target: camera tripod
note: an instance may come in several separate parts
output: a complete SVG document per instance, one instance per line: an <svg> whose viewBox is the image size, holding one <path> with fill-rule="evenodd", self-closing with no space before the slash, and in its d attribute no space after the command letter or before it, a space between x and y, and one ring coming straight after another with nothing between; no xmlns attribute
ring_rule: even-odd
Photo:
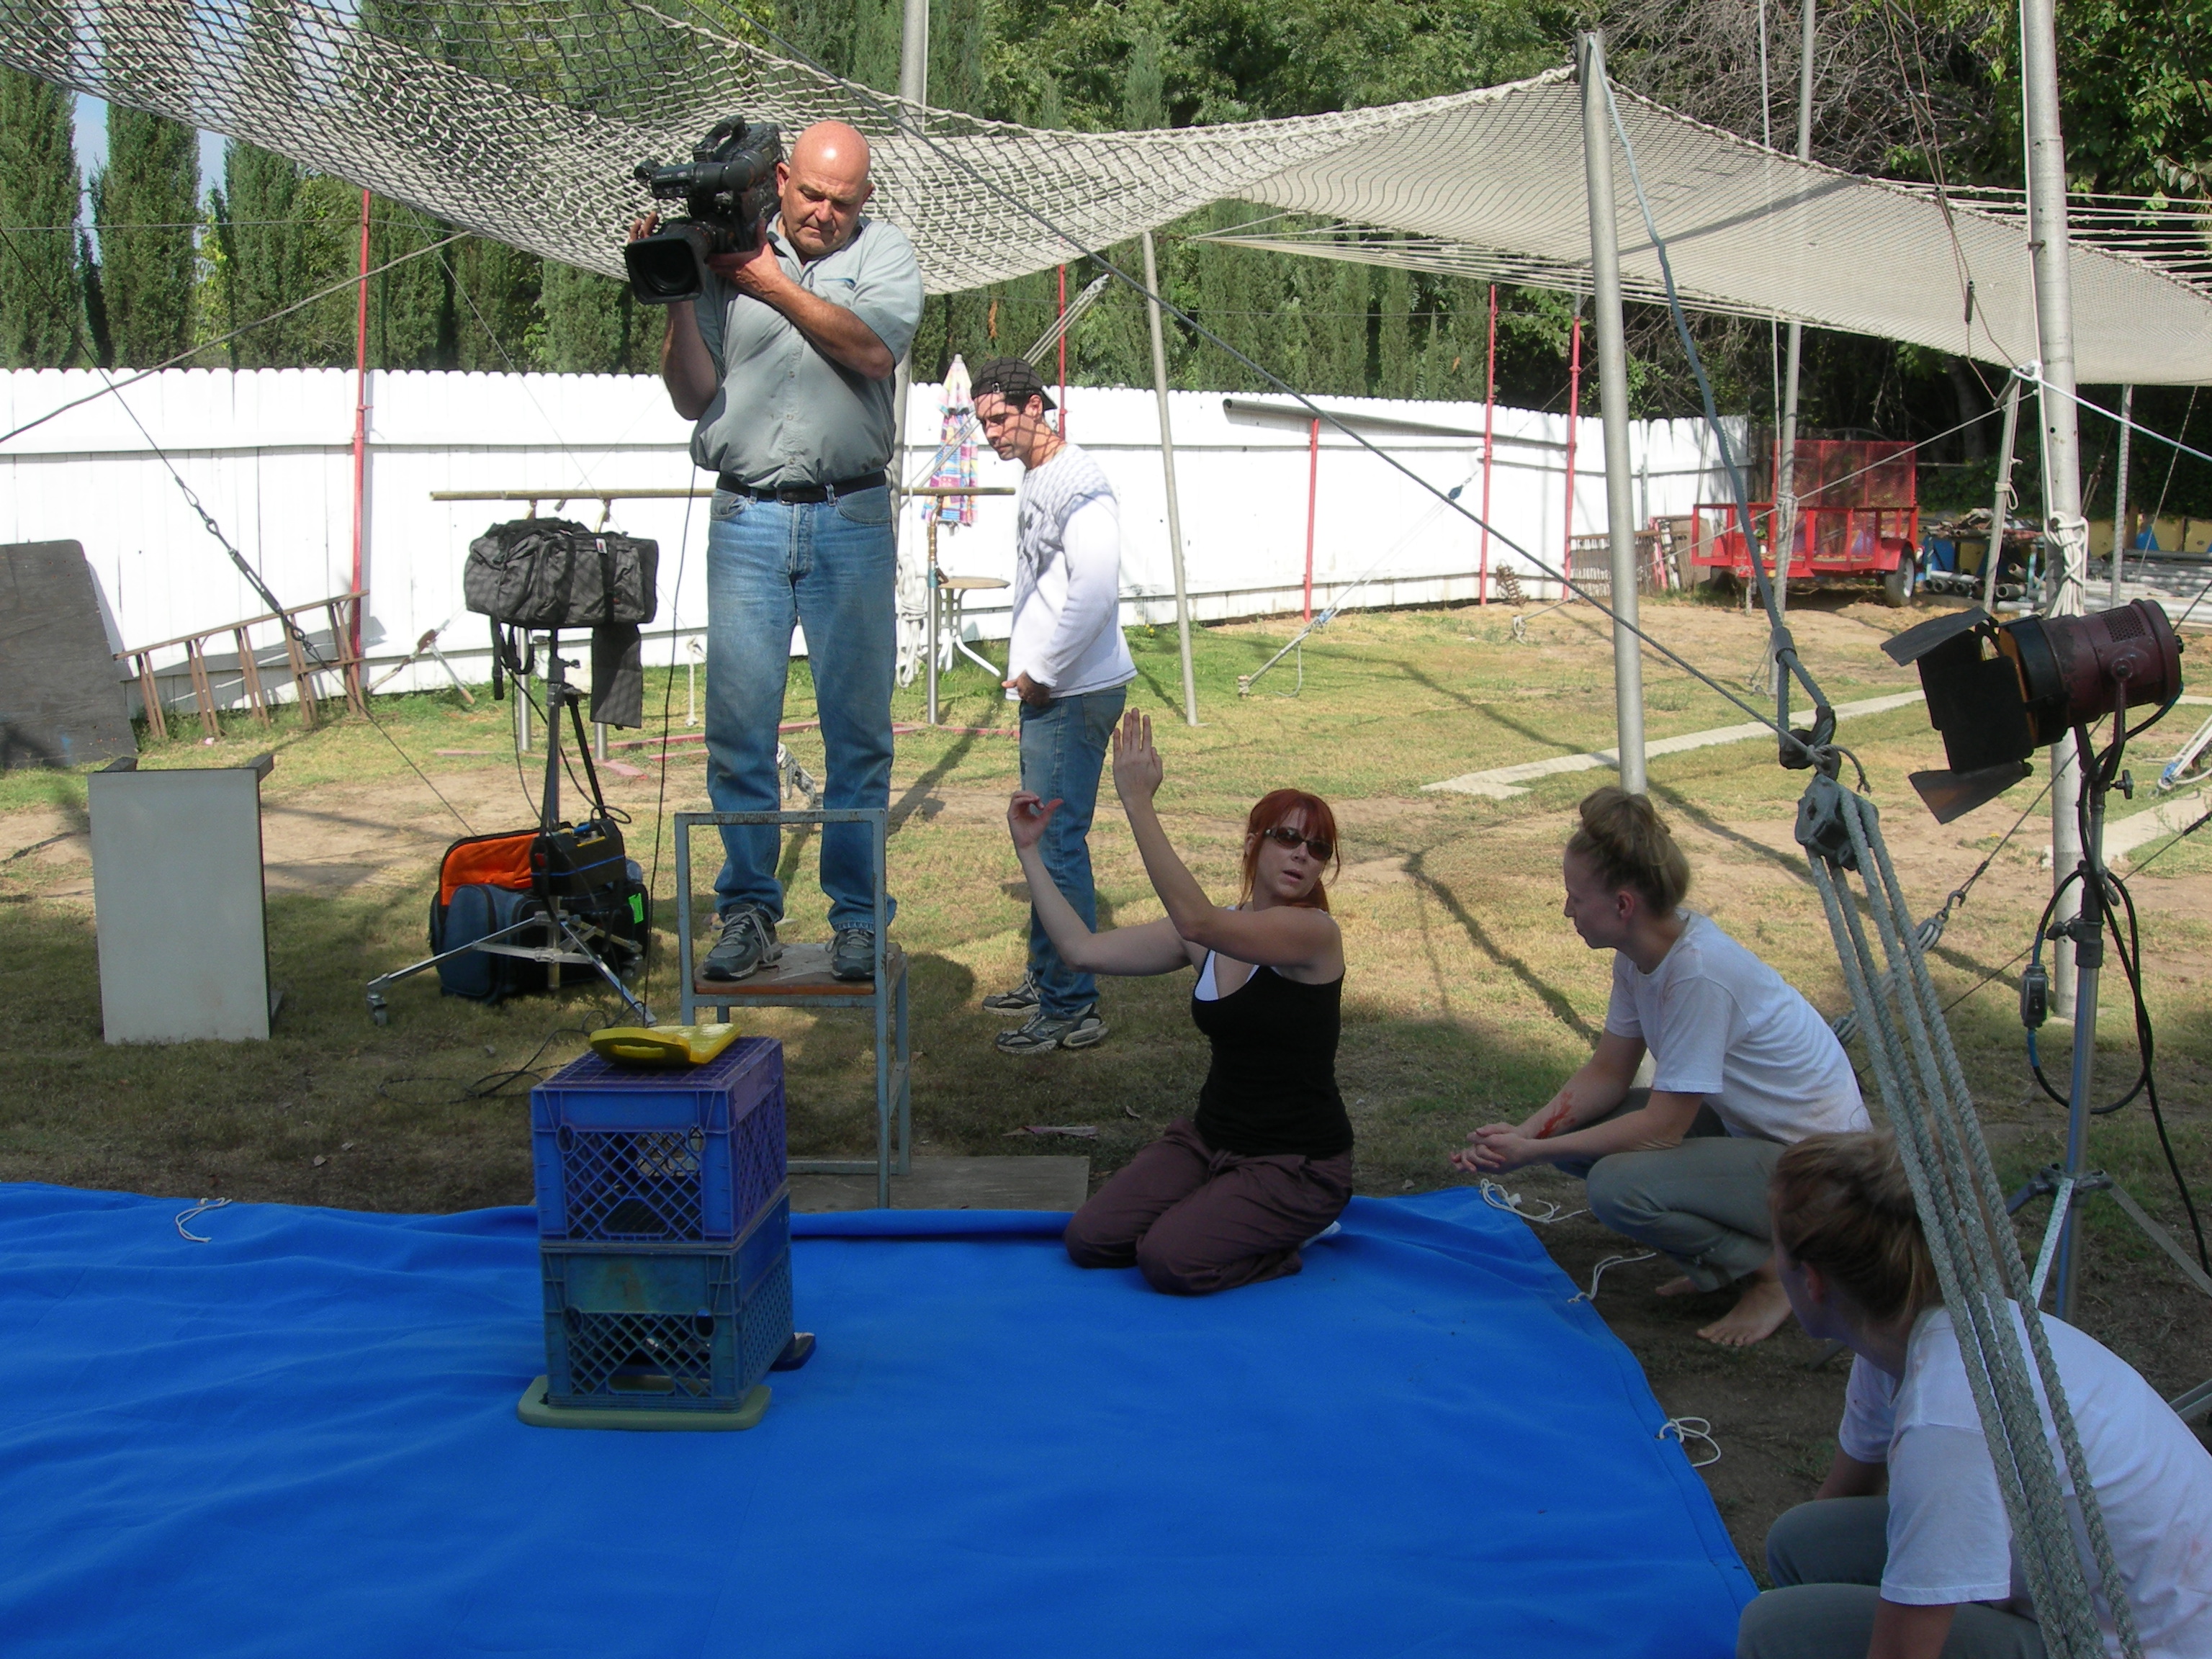
<svg viewBox="0 0 2212 1659"><path fill-rule="evenodd" d="M2107 1194L2145 1237L2173 1261L2193 1287L2212 1297L2212 1279L2175 1237L2108 1173L2087 1166L2087 1133L2095 1048L2095 1025L2110 902L2102 845L2107 795L2116 782L2124 734L2102 756L2096 755L2086 725L2073 729L2087 819L2076 875L2081 895L2077 916L2049 929L2045 937L2074 943L2075 981L2067 1137L2063 1162L2039 1170L2007 1202L2012 1215L2039 1197L2054 1200L2031 1277L2030 1297L2039 1304L2047 1281L2055 1275L2056 1313L2070 1322L2074 1316L2081 1264L2080 1200L2100 1192ZM2169 1402L2185 1419L2212 1411L2212 1381L2204 1382ZM2124 707L2114 729L2125 734Z"/></svg>
<svg viewBox="0 0 2212 1659"><path fill-rule="evenodd" d="M394 983L473 951L544 964L550 988L558 989L564 966L590 966L611 987L641 1026L656 1023L642 996L633 993L608 958L623 945L586 914L573 914L554 871L539 886L542 908L510 925L368 981L367 1004L377 1024L388 1023L387 990ZM562 713L565 706L574 732L577 752L584 765L595 818L604 823L606 810L583 724L580 693L568 684L565 670L575 665L561 658L559 633L546 634L546 757L536 846L543 849L563 834L560 809L562 758ZM532 652L526 637L515 674L517 696L527 702L526 675ZM544 943L522 943L523 935L537 933Z"/></svg>

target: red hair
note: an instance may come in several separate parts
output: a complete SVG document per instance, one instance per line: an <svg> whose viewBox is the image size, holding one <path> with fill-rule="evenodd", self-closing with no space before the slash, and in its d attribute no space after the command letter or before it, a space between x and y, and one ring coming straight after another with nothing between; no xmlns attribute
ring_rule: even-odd
<svg viewBox="0 0 2212 1659"><path fill-rule="evenodd" d="M1242 902L1249 902L1254 892L1261 844L1267 831L1294 819L1302 819L1305 836L1332 843L1334 868L1341 868L1341 854L1334 814L1326 802L1313 793L1288 787L1272 791L1253 805L1248 817L1243 865ZM1292 902L1328 911L1329 907L1323 878L1318 873L1308 895Z"/></svg>

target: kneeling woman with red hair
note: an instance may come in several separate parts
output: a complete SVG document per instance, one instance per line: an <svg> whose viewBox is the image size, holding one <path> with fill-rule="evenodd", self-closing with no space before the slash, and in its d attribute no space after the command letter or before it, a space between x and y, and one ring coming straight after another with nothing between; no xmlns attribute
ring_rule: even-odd
<svg viewBox="0 0 2212 1659"><path fill-rule="evenodd" d="M1071 1259L1084 1267L1139 1267L1156 1290L1197 1296L1299 1272L1301 1245L1330 1227L1352 1195L1353 1133L1334 1077L1345 964L1340 933L1328 912L1322 872L1336 855L1334 815L1318 797L1287 788L1267 794L1249 812L1243 849L1243 901L1233 908L1214 905L1170 845L1153 804L1164 772L1147 719L1130 712L1114 738L1113 776L1147 872L1168 915L1147 924L1092 933L1054 885L1036 848L1055 806L1024 791L1013 796L1007 820L1037 914L1061 957L1072 967L1105 975L1152 975L1197 968L1191 1014L1213 1052L1194 1116L1178 1120L1102 1188L1072 1219L1064 1238Z"/></svg>

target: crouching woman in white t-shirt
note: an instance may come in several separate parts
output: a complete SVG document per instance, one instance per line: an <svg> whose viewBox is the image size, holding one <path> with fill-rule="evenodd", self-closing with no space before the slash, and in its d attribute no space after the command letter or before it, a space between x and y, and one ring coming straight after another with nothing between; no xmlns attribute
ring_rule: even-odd
<svg viewBox="0 0 2212 1659"><path fill-rule="evenodd" d="M1906 1178L1890 1137L1861 1134L1814 1137L1783 1154L1771 1186L1782 1284L1809 1335L1845 1342L1855 1352L1836 1460L1818 1498L1781 1516L1766 1540L1772 1589L1743 1610L1737 1650L1741 1659L2041 1659L2046 1648L2016 1568L2009 1524L1949 1313L1945 1308ZM2212 1653L2212 1455L2137 1373L2090 1337L2048 1316L2043 1321L2145 1659L2197 1659ZM2075 1509L2071 1527L2109 1654L2121 1654L2107 1597ZM2057 1458L2057 1432L2046 1411L2044 1430Z"/></svg>
<svg viewBox="0 0 2212 1659"><path fill-rule="evenodd" d="M1706 917L1680 908L1691 881L1688 862L1646 797L1607 786L1586 797L1564 857L1565 915L1590 949L1614 951L1612 992L1602 1035L1593 1055L1542 1109L1518 1125L1492 1124L1476 1130L1452 1162L1464 1170L1490 1175L1544 1161L1586 1179L1591 1211L1607 1227L1668 1255L1684 1272L1659 1290L1675 1296L1746 1285L1733 1309L1698 1334L1723 1346L1748 1346L1773 1334L1790 1315L1771 1262L1765 1184L1782 1148L1816 1133L1863 1130L1870 1122L1842 1045L1803 997ZM1647 1048L1656 1066L1649 1090L1631 1087Z"/></svg>

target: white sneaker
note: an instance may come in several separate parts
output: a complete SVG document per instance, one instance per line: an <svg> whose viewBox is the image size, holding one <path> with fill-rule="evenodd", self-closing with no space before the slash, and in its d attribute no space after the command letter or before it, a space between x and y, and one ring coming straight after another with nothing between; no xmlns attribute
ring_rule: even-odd
<svg viewBox="0 0 2212 1659"><path fill-rule="evenodd" d="M1343 1231L1340 1221L1333 1221L1328 1226L1304 1241L1302 1249L1340 1235Z"/></svg>

